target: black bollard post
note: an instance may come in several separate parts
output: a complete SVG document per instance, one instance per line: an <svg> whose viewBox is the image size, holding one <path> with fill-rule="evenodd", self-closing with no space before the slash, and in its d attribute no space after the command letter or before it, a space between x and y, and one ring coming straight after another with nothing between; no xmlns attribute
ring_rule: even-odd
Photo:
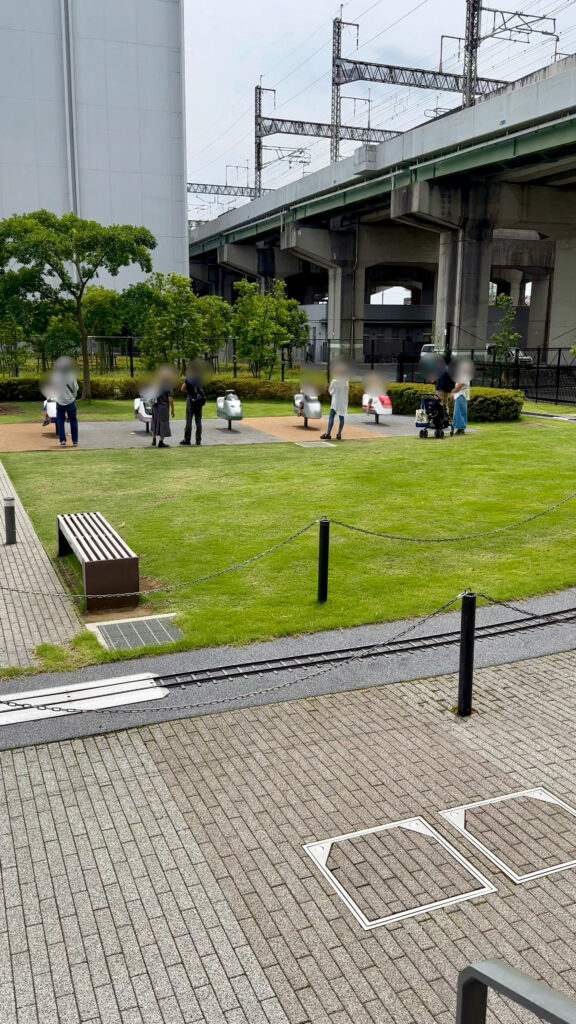
<svg viewBox="0 0 576 1024"><path fill-rule="evenodd" d="M330 528L330 521L323 517L319 522L319 538L318 561L318 588L317 597L318 603L325 603L328 595L329 544Z"/></svg>
<svg viewBox="0 0 576 1024"><path fill-rule="evenodd" d="M464 717L470 716L472 711L472 699L474 660L476 594L468 593L462 596L459 674L458 705L457 712L459 716Z"/></svg>
<svg viewBox="0 0 576 1024"><path fill-rule="evenodd" d="M15 508L15 504L14 497L4 497L5 538L6 545L11 545L16 543L16 531Z"/></svg>

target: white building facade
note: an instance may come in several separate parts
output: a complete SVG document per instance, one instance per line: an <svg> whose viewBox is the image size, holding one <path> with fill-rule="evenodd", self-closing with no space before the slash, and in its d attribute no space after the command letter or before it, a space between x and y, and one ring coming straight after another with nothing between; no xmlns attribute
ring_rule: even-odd
<svg viewBox="0 0 576 1024"><path fill-rule="evenodd" d="M188 274L184 86L183 0L0 0L0 218L45 207L58 214L71 210L104 224L123 223L147 226L159 243L153 254L154 270ZM131 269L112 282L119 287L140 276Z"/></svg>

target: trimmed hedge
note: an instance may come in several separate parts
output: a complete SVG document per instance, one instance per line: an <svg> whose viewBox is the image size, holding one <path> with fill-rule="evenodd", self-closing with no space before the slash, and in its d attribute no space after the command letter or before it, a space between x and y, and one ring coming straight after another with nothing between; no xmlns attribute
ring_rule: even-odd
<svg viewBox="0 0 576 1024"><path fill-rule="evenodd" d="M43 401L39 388L38 378L19 377L17 378L4 378L0 379L0 401L6 401L10 402L19 401Z"/></svg>
<svg viewBox="0 0 576 1024"><path fill-rule="evenodd" d="M274 381L246 376L240 376L236 378L220 376L211 380L206 388L206 398L215 398L224 394L227 389L234 390L240 398L270 400L291 401L299 386L293 381ZM363 393L363 384L352 382L349 389L349 400L351 405L361 405ZM329 400L327 384L319 396L324 400Z"/></svg>
<svg viewBox="0 0 576 1024"><path fill-rule="evenodd" d="M206 397L213 400L229 389L234 390L243 399L277 400L281 402L291 402L296 386L292 381L274 381L246 376L218 376L209 381L206 387ZM506 389L472 387L467 416L471 422L510 421L519 419L524 397L522 392ZM414 415L423 393L431 393L431 385L415 383L391 383L388 389L394 413L404 415ZM99 399L130 399L138 396L137 381L132 378L92 377L92 398ZM0 401L42 401L37 378L21 377L0 379ZM362 383L351 383L349 391L350 405L361 406L363 390ZM320 397L325 401L329 399L326 386ZM176 391L175 398L185 397Z"/></svg>
<svg viewBox="0 0 576 1024"><path fill-rule="evenodd" d="M468 404L468 418L470 422L500 422L518 420L521 414L524 397L523 392L515 390L477 387L472 387L470 400ZM392 402L393 412L402 415L414 415L423 394L431 394L432 386L428 384L410 383L392 383L387 390Z"/></svg>

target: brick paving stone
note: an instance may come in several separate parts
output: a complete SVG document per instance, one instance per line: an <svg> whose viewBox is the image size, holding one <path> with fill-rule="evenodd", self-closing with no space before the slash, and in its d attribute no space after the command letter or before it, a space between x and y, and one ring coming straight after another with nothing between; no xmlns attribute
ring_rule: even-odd
<svg viewBox="0 0 576 1024"><path fill-rule="evenodd" d="M13 496L15 500L17 543L8 546L0 542L0 576L7 589L0 590L0 667L30 667L39 663L33 652L37 646L44 643L65 644L80 631L80 621L60 578L40 541L4 467L0 461L0 506L5 496ZM47 598L46 594L57 596Z"/></svg>
<svg viewBox="0 0 576 1024"><path fill-rule="evenodd" d="M452 676L259 707L0 754L0 988L3 1024L144 1024L383 1024L447 1024L454 1020L456 973L471 960L498 956L574 996L576 992L576 951L573 941L576 869L515 886L437 814L444 808L543 785L571 805L576 784L574 654L566 653L476 672L474 716L464 721L453 716L456 682ZM496 893L365 933L301 847L306 843L414 816L420 815L497 885ZM371 913L453 894L469 877L424 835L394 830L331 848L329 863ZM468 820L516 869L531 869L576 855L575 823L549 804L522 801ZM491 1024L515 1024L530 1018L505 1001L491 996Z"/></svg>

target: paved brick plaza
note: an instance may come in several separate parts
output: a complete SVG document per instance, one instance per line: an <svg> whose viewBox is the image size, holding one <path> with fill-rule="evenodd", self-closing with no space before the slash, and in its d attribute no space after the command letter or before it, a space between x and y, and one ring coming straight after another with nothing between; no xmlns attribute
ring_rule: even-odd
<svg viewBox="0 0 576 1024"><path fill-rule="evenodd" d="M3 516L3 496L15 496L17 543L9 546L4 545L4 522L1 526L0 547L0 578L5 589L0 589L0 667L31 667L39 662L34 653L36 646L46 643L61 644L67 642L78 633L81 627L79 619L65 588L48 555L44 549L24 508L3 466L0 461L0 509ZM56 522L54 528L54 547L56 544Z"/></svg>
<svg viewBox="0 0 576 1024"><path fill-rule="evenodd" d="M5 909L0 902L0 1000L2 1024L212 1022L216 1024L344 1024L453 1022L456 972L471 960L498 956L573 995L576 991L576 950L574 942L575 868L516 885L436 813L440 810L541 785L569 804L576 804L575 656L563 654L476 672L476 715L458 721L449 710L456 700L453 676L244 710L1 754L0 858ZM364 932L302 848L302 844L414 816L421 815L497 887L496 893ZM485 841L498 837L498 855L529 871L575 856L571 819L545 804L531 816L521 800L516 815L509 810L470 815ZM380 866L372 842L346 866L351 881L378 913L409 892L424 899L432 884L450 894L462 884L459 873L424 857L418 841ZM530 1020L495 999L491 1021ZM362 875L364 861L372 870L369 890ZM501 837L503 821L511 842Z"/></svg>

